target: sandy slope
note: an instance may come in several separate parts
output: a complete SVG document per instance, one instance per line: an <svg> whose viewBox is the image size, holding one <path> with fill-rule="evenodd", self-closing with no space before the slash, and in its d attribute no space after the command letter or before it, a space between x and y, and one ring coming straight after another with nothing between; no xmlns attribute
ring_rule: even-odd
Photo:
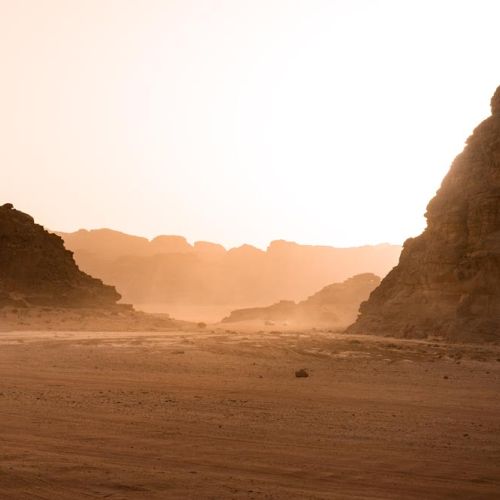
<svg viewBox="0 0 500 500"><path fill-rule="evenodd" d="M500 498L500 349L465 346L447 348L440 344L344 336L325 333L239 333L221 330L213 332L144 333L0 332L0 498L52 499L106 498L117 499L222 499L229 498L288 499L377 498L381 499ZM308 367L311 377L303 379L294 378L294 369Z"/></svg>

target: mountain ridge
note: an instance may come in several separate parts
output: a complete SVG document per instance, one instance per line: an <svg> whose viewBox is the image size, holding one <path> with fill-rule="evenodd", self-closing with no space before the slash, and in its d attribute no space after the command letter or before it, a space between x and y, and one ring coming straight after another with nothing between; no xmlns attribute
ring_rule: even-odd
<svg viewBox="0 0 500 500"><path fill-rule="evenodd" d="M247 244L228 249L216 243L208 242L196 242L191 246L183 236L164 236L150 240L107 229L99 230L80 230L74 233L57 233L63 237L67 247L74 252L75 258L82 269L115 285L126 301L135 304L159 304L180 303L203 304L225 304L246 306L265 305L282 299L299 300L314 293L328 284L345 280L357 274L368 272L384 277L396 263L402 247L396 245L384 244L342 248L301 244L282 240L273 240L265 250Z"/></svg>

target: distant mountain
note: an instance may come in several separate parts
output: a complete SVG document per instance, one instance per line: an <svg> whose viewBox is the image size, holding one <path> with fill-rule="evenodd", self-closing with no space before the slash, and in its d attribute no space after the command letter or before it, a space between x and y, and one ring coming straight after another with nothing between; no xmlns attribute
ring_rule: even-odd
<svg viewBox="0 0 500 500"><path fill-rule="evenodd" d="M40 225L36 224L31 216L15 209L11 204L5 204L0 207L0 305L27 306L88 307L107 307L115 304L120 298L114 287L103 284L101 280L91 277L80 270L75 263L71 252L65 249L63 241L60 237L47 231Z"/></svg>
<svg viewBox="0 0 500 500"><path fill-rule="evenodd" d="M335 283L327 286L307 299L296 304L295 302L283 300L268 307L248 308L233 311L228 317L224 318L223 322L258 321L265 322L286 322L295 326L324 326L347 327L356 319L360 304L368 298L370 294L379 284L381 280L377 275L366 273L348 279L341 283Z"/></svg>
<svg viewBox="0 0 500 500"><path fill-rule="evenodd" d="M72 233L58 233L73 252L78 265L87 272L115 285L126 301L136 305L155 304L161 309L168 310L168 304L180 304L250 306L268 304L283 299L297 301L330 283L342 281L353 275L368 272L384 276L397 262L402 247L388 244L350 248L305 245L284 241L273 241L265 251L246 245L228 250L216 243L198 242L191 246L182 236L160 236L150 241L145 238L130 235L107 229L83 230Z"/></svg>

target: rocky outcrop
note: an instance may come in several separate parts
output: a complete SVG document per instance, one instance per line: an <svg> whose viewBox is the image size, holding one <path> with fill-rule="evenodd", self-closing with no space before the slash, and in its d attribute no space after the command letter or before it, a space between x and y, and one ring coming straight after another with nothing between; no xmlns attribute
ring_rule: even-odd
<svg viewBox="0 0 500 500"><path fill-rule="evenodd" d="M239 309L231 312L229 316L223 319L223 322L235 322L261 320L259 321L284 321L292 323L296 326L329 326L346 327L356 318L360 303L367 299L369 295L380 283L380 278L372 273L364 273L350 278L341 283L335 283L327 286L305 300L298 303L284 300L267 307Z"/></svg>
<svg viewBox="0 0 500 500"><path fill-rule="evenodd" d="M388 335L402 337L422 337L430 335L440 335L452 340L482 341L500 340L500 86L491 100L492 115L479 125L467 141L465 149L454 161L438 192L426 208L427 227L421 235L406 241L398 264L387 276L360 309L360 316L347 332Z"/></svg>
<svg viewBox="0 0 500 500"><path fill-rule="evenodd" d="M327 286L304 301L298 303L298 313L299 317L312 318L319 323L335 323L344 327L352 323L356 317L359 309L359 305L368 298L371 292L380 284L381 280L379 276L371 273L364 273L352 277L341 283L335 283Z"/></svg>
<svg viewBox="0 0 500 500"><path fill-rule="evenodd" d="M288 321L295 316L297 305L294 301L282 300L275 304L263 307L243 308L232 311L227 317L223 318L222 323L227 323L247 321L253 321L257 320L262 321Z"/></svg>
<svg viewBox="0 0 500 500"><path fill-rule="evenodd" d="M114 305L120 298L114 287L105 285L101 280L92 277L79 270L73 258L72 252L65 249L63 241L60 237L45 230L42 226L35 223L32 217L13 208L12 204L6 204L0 207L0 307L4 305L27 306L84 307L108 307Z"/></svg>

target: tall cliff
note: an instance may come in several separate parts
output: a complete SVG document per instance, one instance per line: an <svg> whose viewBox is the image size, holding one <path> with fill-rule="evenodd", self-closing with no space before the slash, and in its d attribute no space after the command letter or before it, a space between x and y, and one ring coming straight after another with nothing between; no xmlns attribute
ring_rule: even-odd
<svg viewBox="0 0 500 500"><path fill-rule="evenodd" d="M422 337L435 334L454 340L500 340L500 86L491 100L492 115L481 123L468 139L464 150L454 161L439 190L427 207L427 227L421 235L406 241L398 264L372 293L367 301L361 305L359 318L347 331L353 333L379 334L403 337Z"/></svg>
<svg viewBox="0 0 500 500"><path fill-rule="evenodd" d="M35 223L32 217L13 208L11 204L0 205L0 305L50 306L61 307L107 307L115 304L120 298L114 287L105 285L101 281L82 272L76 265L71 252L65 249L63 241L60 237L45 230L42 226Z"/></svg>

